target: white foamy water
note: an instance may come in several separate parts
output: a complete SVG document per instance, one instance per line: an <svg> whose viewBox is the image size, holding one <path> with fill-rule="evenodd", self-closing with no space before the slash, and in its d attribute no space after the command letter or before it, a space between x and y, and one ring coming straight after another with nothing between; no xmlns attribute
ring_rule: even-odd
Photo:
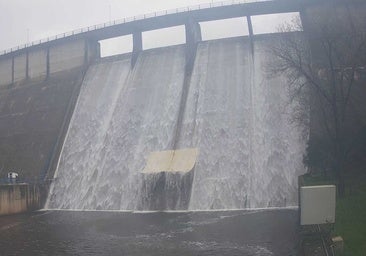
<svg viewBox="0 0 366 256"><path fill-rule="evenodd" d="M87 78L82 87L80 98L71 123L59 164L53 191L49 199L48 207L53 208L90 209L146 209L140 205L145 196L142 188L145 177L140 173L143 169L148 154L152 151L167 150L170 146L173 138L179 101L184 77L184 47L178 47L146 51L142 53L133 71L130 70L130 59L105 63L96 64L88 71Z"/></svg>
<svg viewBox="0 0 366 256"><path fill-rule="evenodd" d="M289 124L288 120L291 107L288 102L284 78L269 80L264 77L263 64L267 57L262 42L256 43L253 57L249 45L243 38L236 38L200 43L189 87L188 95L177 148L199 148L199 155L195 166L188 210L195 210L256 208L295 205L297 196L297 176L303 172L302 159L305 143L301 138L299 129ZM134 69L130 69L130 60L127 56L122 60L97 63L88 70L64 145L49 198L48 208L65 209L132 210L148 210L157 208L153 204L162 204L159 200L155 202L155 194L163 194L167 210L185 210L179 194L187 195L188 179L182 174L167 174L163 177L159 174L141 174L149 154L153 151L170 150L176 138L177 123L184 80L185 56L184 45L146 51L141 54Z"/></svg>
<svg viewBox="0 0 366 256"><path fill-rule="evenodd" d="M269 80L265 75L264 66L267 56L265 50L264 42L255 42L254 57L251 53L249 42L245 43L240 39L225 40L202 43L198 50L193 77L191 83L191 91L184 123L187 127L184 138L181 142L182 147L197 146L200 150L200 156L196 167L189 209L216 209L251 208L295 205L297 198L297 176L304 172L302 157L304 150L304 142L301 136L299 129L288 123L292 106L288 104L285 80L281 78Z"/></svg>

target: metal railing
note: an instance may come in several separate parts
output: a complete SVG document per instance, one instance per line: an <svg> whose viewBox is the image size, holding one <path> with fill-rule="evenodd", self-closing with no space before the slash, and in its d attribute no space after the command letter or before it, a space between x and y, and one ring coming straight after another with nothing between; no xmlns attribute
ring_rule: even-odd
<svg viewBox="0 0 366 256"><path fill-rule="evenodd" d="M0 56L26 48L63 38L104 28L140 20L162 16L181 13L186 12L225 6L238 5L251 3L262 2L273 2L273 0L233 0L227 1L215 2L184 7L173 9L161 11L140 15L125 18L111 21L78 29L63 33L57 35L34 41L4 50L0 52Z"/></svg>

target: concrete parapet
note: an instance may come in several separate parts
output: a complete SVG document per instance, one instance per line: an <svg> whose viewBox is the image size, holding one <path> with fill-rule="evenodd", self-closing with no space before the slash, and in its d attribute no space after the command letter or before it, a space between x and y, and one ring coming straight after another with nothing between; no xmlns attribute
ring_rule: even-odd
<svg viewBox="0 0 366 256"><path fill-rule="evenodd" d="M23 184L10 184L0 185L0 215L6 215L19 213L36 210L42 208L42 188L38 185L30 185L25 183Z"/></svg>
<svg viewBox="0 0 366 256"><path fill-rule="evenodd" d="M49 65L50 71L49 69L50 74L62 71L68 70L79 67L84 65L85 59L85 46L86 48L85 40L79 40L75 41L65 42L63 44L57 45L50 47L49 51Z"/></svg>

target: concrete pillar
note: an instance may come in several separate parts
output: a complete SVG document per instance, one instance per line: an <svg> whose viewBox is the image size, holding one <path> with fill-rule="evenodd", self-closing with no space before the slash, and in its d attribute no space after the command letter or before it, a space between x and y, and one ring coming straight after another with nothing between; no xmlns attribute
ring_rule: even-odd
<svg viewBox="0 0 366 256"><path fill-rule="evenodd" d="M95 46L96 47L95 52L96 55L95 58L98 59L101 57L101 47L100 42L97 42Z"/></svg>
<svg viewBox="0 0 366 256"><path fill-rule="evenodd" d="M91 63L100 58L100 44L97 40L93 39L85 39L84 48L84 66L86 67Z"/></svg>
<svg viewBox="0 0 366 256"><path fill-rule="evenodd" d="M200 26L199 23L190 18L185 24L186 38L186 54L185 73L182 92L179 105L180 106L178 115L176 128L174 132L175 134L173 143L171 148L176 150L181 134L181 130L183 119L186 109L187 100L189 93L194 65L194 61L195 61L198 44L202 39Z"/></svg>
<svg viewBox="0 0 366 256"><path fill-rule="evenodd" d="M190 18L186 23L185 25L186 39L186 75L190 75L193 70L194 61L196 56L197 47L199 42L202 41L201 29L199 23Z"/></svg>
<svg viewBox="0 0 366 256"><path fill-rule="evenodd" d="M252 25L251 16L247 16L247 21L249 36L250 44L252 55L253 57L254 55L254 48L253 35L254 37L253 29Z"/></svg>
<svg viewBox="0 0 366 256"><path fill-rule="evenodd" d="M46 79L48 79L50 75L50 49L48 46L47 50L46 61Z"/></svg>
<svg viewBox="0 0 366 256"><path fill-rule="evenodd" d="M84 42L84 67L88 67L87 66L89 63L89 42L90 41L86 40Z"/></svg>
<svg viewBox="0 0 366 256"><path fill-rule="evenodd" d="M190 19L186 22L185 26L186 38L186 44L189 45L196 44L201 41L202 41L201 29L199 23L191 19Z"/></svg>
<svg viewBox="0 0 366 256"><path fill-rule="evenodd" d="M247 21L249 36L253 36L254 35L253 30L251 18L251 16L247 16L246 19L247 17Z"/></svg>
<svg viewBox="0 0 366 256"><path fill-rule="evenodd" d="M30 79L29 78L29 53L27 50L26 55L26 80Z"/></svg>
<svg viewBox="0 0 366 256"><path fill-rule="evenodd" d="M14 54L12 57L12 62L11 66L12 64L11 71L12 69L11 79L11 83L14 84L15 69L15 65Z"/></svg>
<svg viewBox="0 0 366 256"><path fill-rule="evenodd" d="M136 63L139 53L143 50L142 39L142 32L140 31L133 33L133 50L132 55L131 66L134 67Z"/></svg>
<svg viewBox="0 0 366 256"><path fill-rule="evenodd" d="M139 52L143 50L142 41L142 32L140 31L138 32L134 32L133 35L133 52Z"/></svg>

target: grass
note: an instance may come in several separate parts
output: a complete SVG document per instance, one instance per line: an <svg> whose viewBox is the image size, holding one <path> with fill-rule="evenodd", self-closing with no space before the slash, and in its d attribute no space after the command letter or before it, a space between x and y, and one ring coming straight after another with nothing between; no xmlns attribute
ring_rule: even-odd
<svg viewBox="0 0 366 256"><path fill-rule="evenodd" d="M357 175L346 180L346 184L347 194L342 198L337 198L336 209L336 215L335 234L343 237L345 245L345 251L344 255L349 256L366 256L366 174Z"/></svg>
<svg viewBox="0 0 366 256"><path fill-rule="evenodd" d="M345 181L346 185L346 195L341 198L337 197L336 208L336 221L334 231L334 235L340 235L344 240L345 245L344 256L366 256L366 171L356 173L351 176L347 177ZM307 185L318 185L335 184L335 180L330 177L304 175L302 179L302 184Z"/></svg>

